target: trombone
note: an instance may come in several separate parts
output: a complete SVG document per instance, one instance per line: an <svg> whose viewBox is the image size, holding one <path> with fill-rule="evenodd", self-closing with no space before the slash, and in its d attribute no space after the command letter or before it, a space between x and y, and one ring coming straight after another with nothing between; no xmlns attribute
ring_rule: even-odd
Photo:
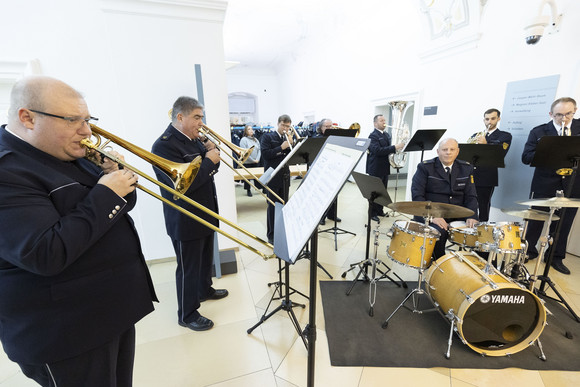
<svg viewBox="0 0 580 387"><path fill-rule="evenodd" d="M173 194L174 200L180 199L219 220L256 241L269 248L273 249L273 245L264 241L255 235L186 196L177 189L178 184L178 180L173 177L175 170L175 164L182 166L184 165L175 163L153 154L114 135L93 124L89 124L96 140L95 143L88 138L81 140L81 144L87 148L87 155L84 157L100 166L101 161L96 156L95 152L130 170L168 192ZM171 171L168 175L174 183L175 188L170 187L125 162L121 159L112 155L104 149L109 142L113 142L146 161L163 171ZM260 251L236 237L222 230L198 216L160 195L137 183L136 187L209 228L221 234L251 251L259 255L265 260L275 258L276 254L267 254ZM201 161L196 158L189 164L198 165L195 174L197 174ZM109 140L102 145L102 138Z"/></svg>
<svg viewBox="0 0 580 387"><path fill-rule="evenodd" d="M258 177L246 168L243 164L251 154L253 150L253 146L247 149L241 148L226 140L204 124L198 131L202 134L218 148L222 152L226 154L250 175L253 179L258 180ZM235 173L255 189L273 205L275 206L275 203L243 175L236 170L233 165L224 160L220 155L220 159ZM283 204L286 202L270 188L266 185L263 186L279 201ZM231 156L228 152L224 152L220 144L223 144L238 156L238 159Z"/></svg>

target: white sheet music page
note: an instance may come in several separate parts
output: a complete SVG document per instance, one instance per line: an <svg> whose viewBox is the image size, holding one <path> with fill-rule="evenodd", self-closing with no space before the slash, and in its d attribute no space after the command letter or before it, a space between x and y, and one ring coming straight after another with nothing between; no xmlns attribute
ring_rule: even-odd
<svg viewBox="0 0 580 387"><path fill-rule="evenodd" d="M340 190L361 156L361 152L355 149L327 143L317 158L315 163L311 166L306 177L299 188L285 205L282 211L285 225L288 250L288 255L293 263L313 232L318 225L322 216Z"/></svg>

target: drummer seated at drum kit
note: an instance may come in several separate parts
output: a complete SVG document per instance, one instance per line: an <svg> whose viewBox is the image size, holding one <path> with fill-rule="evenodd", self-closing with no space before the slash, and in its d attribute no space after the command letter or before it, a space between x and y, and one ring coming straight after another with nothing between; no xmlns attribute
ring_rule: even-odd
<svg viewBox="0 0 580 387"><path fill-rule="evenodd" d="M458 143L453 137L441 140L437 149L438 157L424 161L418 165L416 173L413 177L411 190L413 201L430 201L458 205L472 210L475 214L465 220L467 227L474 227L477 222L478 204L476 190L473 179L473 165L461 160L456 160L459 153ZM447 241L449 222L456 219L432 218L429 225L441 233L441 238L436 242L432 258L437 259L445 254L445 246ZM415 217L416 221L424 222L423 218Z"/></svg>

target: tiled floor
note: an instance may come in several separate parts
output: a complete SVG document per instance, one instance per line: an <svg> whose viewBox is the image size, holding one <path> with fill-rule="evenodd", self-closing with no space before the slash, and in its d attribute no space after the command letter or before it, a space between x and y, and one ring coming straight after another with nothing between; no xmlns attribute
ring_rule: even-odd
<svg viewBox="0 0 580 387"><path fill-rule="evenodd" d="M247 330L260 320L274 289L267 284L277 280L278 262L273 260L267 261L244 249L238 253L238 272L215 280L214 286L229 289L230 296L222 300L204 302L200 313L214 320L215 326L212 330L198 333L190 331L177 325L174 275L175 263L169 262L152 264L151 270L161 302L156 305L156 310L137 325L138 342L135 369L135 387L191 387L195 386L230 387L275 387L306 386L307 374L307 352L285 310L278 312L248 335ZM362 387L393 385L402 386L526 386L531 387L542 386L559 387L580 385L580 372L535 371L516 369L494 370L383 368L359 367L331 367L319 290L317 296L317 326L315 386ZM354 232L356 236L346 234L338 236L338 251L334 250L333 234L321 233L319 237L319 261L335 280L342 281L341 275L350 265L364 259L366 234L366 203L355 184L347 182L339 197L339 215L342 219L341 228ZM251 199L241 187L237 185L238 224L265 239L265 200L256 194ZM568 302L572 304L576 312L580 312L580 258L571 256L565 261L573 273L568 277L551 270L551 276ZM395 217L383 218L380 227L378 257L394 268L398 274L406 280L417 280L417 271L391 263L385 254L389 240L386 235ZM2 352L0 356L0 387L34 386ZM309 261L301 260L291 267L291 286L307 295L309 290ZM291 301L307 304L305 309L298 307L293 309L303 329L308 320L308 300L295 293ZM317 278L327 280L327 275L319 269ZM268 311L280 305L280 301L274 301ZM354 273L350 271L345 280L353 279ZM296 189L298 181L293 181L292 188ZM403 195L399 189L399 201ZM404 188L404 180L399 185Z"/></svg>

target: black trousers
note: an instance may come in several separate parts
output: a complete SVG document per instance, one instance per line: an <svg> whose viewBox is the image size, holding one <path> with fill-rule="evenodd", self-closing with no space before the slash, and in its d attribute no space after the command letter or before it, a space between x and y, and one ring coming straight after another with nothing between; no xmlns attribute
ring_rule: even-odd
<svg viewBox="0 0 580 387"><path fill-rule="evenodd" d="M254 168L260 166L260 163L244 163L243 165L247 168ZM250 184L244 180L243 179L244 186L244 190L250 190L251 188ZM254 179L253 182L254 186L259 189L261 188L261 185L257 179Z"/></svg>
<svg viewBox="0 0 580 387"><path fill-rule="evenodd" d="M289 170L287 171L282 171L284 174L283 178L284 182L282 186L269 186L269 188L277 194L281 198L286 202L289 196L290 178L290 174ZM267 236L268 240L273 240L274 236L275 208L268 200L267 215ZM268 198L274 202L281 202L269 191L267 191Z"/></svg>
<svg viewBox="0 0 580 387"><path fill-rule="evenodd" d="M561 260L565 258L568 238L577 210L577 208L566 208L565 217L559 221L563 222L561 227L559 236L554 254L554 260ZM529 220L528 223L528 227L526 233L526 240L528 243L528 255L532 258L538 257L538 252L536 245L541 235L544 223L545 222ZM557 222L552 222L550 226L550 236L554 237ZM534 207L532 208L544 211L549 211L548 207ZM554 214L560 215L563 210L557 210ZM548 253L546 250L544 257L548 258Z"/></svg>
<svg viewBox="0 0 580 387"><path fill-rule="evenodd" d="M198 310L200 306L200 299L206 298L212 294L211 288L212 284L211 270L213 261L214 249L214 232L209 235L200 239L185 241L172 240L173 245L176 253L177 264L176 275L176 282L178 306L178 317L179 321L187 323L192 322L200 316Z"/></svg>
<svg viewBox="0 0 580 387"><path fill-rule="evenodd" d="M371 208L371 216L381 216L384 212L384 207L381 205L373 202ZM388 184L388 179L389 175L385 175L387 176L379 176L381 179L383 183L385 188L387 188Z"/></svg>
<svg viewBox="0 0 580 387"><path fill-rule="evenodd" d="M476 190L478 203L479 207L479 222L487 222L489 219L489 215L491 203L491 198L493 194L495 186L488 187L486 186L482 187L476 186Z"/></svg>
<svg viewBox="0 0 580 387"><path fill-rule="evenodd" d="M92 350L71 358L48 364L36 365L19 364L24 374L44 387L132 387L135 346L135 328L131 327L110 342Z"/></svg>

